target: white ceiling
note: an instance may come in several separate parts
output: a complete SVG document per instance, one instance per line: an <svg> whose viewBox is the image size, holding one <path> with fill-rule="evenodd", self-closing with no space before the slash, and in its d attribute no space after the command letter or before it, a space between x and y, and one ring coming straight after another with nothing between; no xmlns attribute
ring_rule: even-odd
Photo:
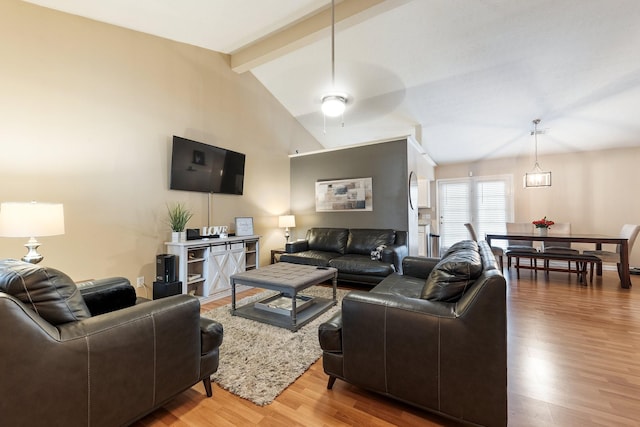
<svg viewBox="0 0 640 427"><path fill-rule="evenodd" d="M321 95L331 90L329 0L30 0L36 4L232 55L234 69L248 68L300 123L327 148L415 134L429 156L439 164L513 156L529 156L533 154L532 119L541 118L540 128L548 131L538 138L540 154L640 145L640 0L341 0L336 9L336 89L350 95L342 128L339 119L327 119L325 134L320 106ZM254 61L243 62L243 55L249 55Z"/></svg>

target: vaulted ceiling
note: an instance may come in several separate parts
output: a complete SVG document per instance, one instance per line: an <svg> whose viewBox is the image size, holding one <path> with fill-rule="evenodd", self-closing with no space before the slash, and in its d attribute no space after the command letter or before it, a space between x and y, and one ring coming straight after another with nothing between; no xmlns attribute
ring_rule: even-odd
<svg viewBox="0 0 640 427"><path fill-rule="evenodd" d="M327 119L326 126L319 108L322 95L331 91L330 0L30 0L31 3L232 55L232 68L238 72L251 72L323 146L330 148L414 134L428 155L438 164L514 156L529 156L533 153L532 120L540 117L544 134L538 137L539 153L568 152L640 145L640 0L348 0L336 1L335 89L349 95L343 126L340 119Z"/></svg>

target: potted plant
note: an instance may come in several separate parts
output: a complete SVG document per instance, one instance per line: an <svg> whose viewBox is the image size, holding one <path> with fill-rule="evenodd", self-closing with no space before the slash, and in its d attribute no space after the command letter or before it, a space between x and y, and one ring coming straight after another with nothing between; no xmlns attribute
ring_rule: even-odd
<svg viewBox="0 0 640 427"><path fill-rule="evenodd" d="M172 242L186 241L185 234L186 236L185 228L187 223L193 215L185 206L178 202L171 206L167 206L168 210L169 222L172 232Z"/></svg>

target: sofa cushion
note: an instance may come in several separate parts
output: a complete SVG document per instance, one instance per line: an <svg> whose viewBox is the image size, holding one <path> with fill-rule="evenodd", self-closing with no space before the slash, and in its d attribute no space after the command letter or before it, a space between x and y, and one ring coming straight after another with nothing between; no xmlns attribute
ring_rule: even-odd
<svg viewBox="0 0 640 427"><path fill-rule="evenodd" d="M307 233L307 238L309 250L329 252L336 252L344 255L347 244L347 240L349 232L347 229L335 228L310 228Z"/></svg>
<svg viewBox="0 0 640 427"><path fill-rule="evenodd" d="M0 261L0 291L11 295L33 310L40 316L53 325L58 325L92 317L75 283L65 274L55 269L10 259Z"/></svg>
<svg viewBox="0 0 640 427"><path fill-rule="evenodd" d="M420 298L425 283L425 279L406 275L402 275L397 273L393 273L387 277L369 292L383 294L396 295L411 298Z"/></svg>
<svg viewBox="0 0 640 427"><path fill-rule="evenodd" d="M478 251L470 249L460 249L445 257L437 264L429 275L424 286L421 297L426 300L450 302L457 302L469 286L471 286L482 273L482 261Z"/></svg>
<svg viewBox="0 0 640 427"><path fill-rule="evenodd" d="M329 261L333 258L341 256L335 252L327 252L312 250L306 251L288 254L289 253L282 254L280 258L280 262L286 262L298 264L303 264L317 266L329 266Z"/></svg>
<svg viewBox="0 0 640 427"><path fill-rule="evenodd" d="M353 254L370 255L373 250L382 245L388 246L394 244L395 240L395 231L388 229L350 229L346 249L346 253Z"/></svg>
<svg viewBox="0 0 640 427"><path fill-rule="evenodd" d="M385 263L378 260L372 260L370 255L348 254L331 259L329 262L329 266L337 269L342 274L358 274L385 277L391 274L395 271L393 264Z"/></svg>

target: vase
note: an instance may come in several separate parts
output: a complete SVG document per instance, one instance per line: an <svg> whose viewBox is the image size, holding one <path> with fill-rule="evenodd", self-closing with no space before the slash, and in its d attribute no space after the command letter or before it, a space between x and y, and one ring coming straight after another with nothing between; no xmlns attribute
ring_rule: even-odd
<svg viewBox="0 0 640 427"><path fill-rule="evenodd" d="M171 234L171 241L172 243L176 243L180 242L180 233L178 232L173 231Z"/></svg>
<svg viewBox="0 0 640 427"><path fill-rule="evenodd" d="M179 235L179 242L186 242L187 240L186 235L186 231L183 231L178 233Z"/></svg>
<svg viewBox="0 0 640 427"><path fill-rule="evenodd" d="M540 236L547 236L548 227L536 227L537 234Z"/></svg>

